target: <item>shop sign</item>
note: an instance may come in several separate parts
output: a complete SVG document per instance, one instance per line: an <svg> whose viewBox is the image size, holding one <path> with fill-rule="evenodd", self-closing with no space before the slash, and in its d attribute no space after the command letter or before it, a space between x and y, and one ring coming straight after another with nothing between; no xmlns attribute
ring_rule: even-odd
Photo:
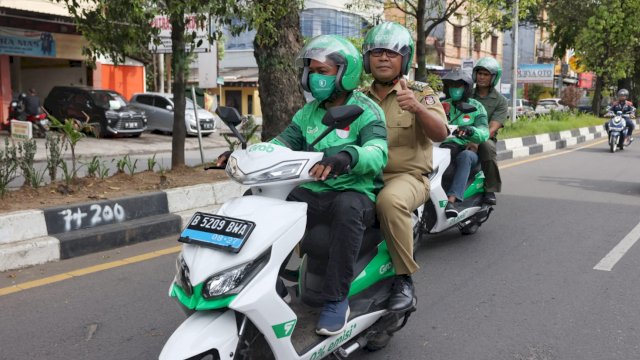
<svg viewBox="0 0 640 360"><path fill-rule="evenodd" d="M29 31L2 27L0 27L0 54L19 55L41 57L56 57L56 42L52 33L46 32Z"/></svg>
<svg viewBox="0 0 640 360"><path fill-rule="evenodd" d="M554 64L519 64L517 72L518 79L518 83L552 83L554 78Z"/></svg>
<svg viewBox="0 0 640 360"><path fill-rule="evenodd" d="M208 18L204 23L198 23L196 14L192 14L188 15L185 15L185 34L190 34L195 32L196 36L193 42L196 45L201 42L200 46L195 46L192 52L198 53L210 51L209 34L209 27ZM152 52L159 53L172 53L172 45L171 34L172 28L169 16L163 15L157 15L152 22L152 26L160 30L158 37L161 42L157 45L153 43L149 44L149 48ZM186 44L185 51L190 52L191 50L191 44Z"/></svg>
<svg viewBox="0 0 640 360"><path fill-rule="evenodd" d="M27 121L11 120L11 137L14 139L27 140L32 138L32 123Z"/></svg>

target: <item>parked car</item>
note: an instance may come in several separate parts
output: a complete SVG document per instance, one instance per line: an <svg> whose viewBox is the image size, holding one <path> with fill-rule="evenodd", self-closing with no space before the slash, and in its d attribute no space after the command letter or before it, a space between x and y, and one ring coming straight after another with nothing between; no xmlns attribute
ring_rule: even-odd
<svg viewBox="0 0 640 360"><path fill-rule="evenodd" d="M112 90L102 90L89 87L69 86L55 86L44 100L44 108L52 115L62 122L66 119L74 119L81 122L86 122L90 124L94 135L98 137L121 135L136 137L140 136L147 127L147 119L142 111L131 108L120 94Z"/></svg>
<svg viewBox="0 0 640 360"><path fill-rule="evenodd" d="M569 108L561 103L561 99L557 98L547 98L545 99L541 99L539 100L535 109L535 114L538 115L548 114L552 111L569 111Z"/></svg>
<svg viewBox="0 0 640 360"><path fill-rule="evenodd" d="M173 131L174 109L173 94L147 92L132 95L130 102L133 106L144 111L148 119L148 129L170 133L174 132ZM217 119L212 113L196 105L202 136L208 136L216 131ZM186 131L188 135L197 135L197 131L196 120L194 112L194 103L190 98L186 98L185 121Z"/></svg>
<svg viewBox="0 0 640 360"><path fill-rule="evenodd" d="M577 107L576 107L579 112L592 114L593 112L592 103L592 99L588 98L585 97L578 100Z"/></svg>
<svg viewBox="0 0 640 360"><path fill-rule="evenodd" d="M524 99L516 99L516 117L533 117L535 114L535 112L529 101ZM508 108L509 116L511 116L512 102L509 98L508 102L509 106Z"/></svg>

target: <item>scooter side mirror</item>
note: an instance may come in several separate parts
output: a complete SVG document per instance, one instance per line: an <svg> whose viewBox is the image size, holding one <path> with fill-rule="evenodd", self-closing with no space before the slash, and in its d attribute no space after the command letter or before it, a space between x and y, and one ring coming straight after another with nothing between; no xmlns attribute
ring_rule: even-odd
<svg viewBox="0 0 640 360"><path fill-rule="evenodd" d="M221 119L230 129L234 135L238 138L242 146L242 149L246 149L247 145L247 141L243 135L238 131L236 127L242 123L242 117L235 108L219 106L215 111L216 113Z"/></svg>
<svg viewBox="0 0 640 360"><path fill-rule="evenodd" d="M345 106L340 106L329 108L326 113L322 120L323 124L333 129L343 129L349 125L362 114L364 110L360 106L356 105L343 105Z"/></svg>
<svg viewBox="0 0 640 360"><path fill-rule="evenodd" d="M364 111L359 105L345 105L333 107L328 109L321 122L328 127L311 143L307 147L307 151L313 151L313 147L321 140L325 137L332 131L335 129L343 129L355 121Z"/></svg>
<svg viewBox="0 0 640 360"><path fill-rule="evenodd" d="M461 102L457 104L456 107L459 111L465 114L467 114L475 112L477 109L476 107L468 103L464 102Z"/></svg>

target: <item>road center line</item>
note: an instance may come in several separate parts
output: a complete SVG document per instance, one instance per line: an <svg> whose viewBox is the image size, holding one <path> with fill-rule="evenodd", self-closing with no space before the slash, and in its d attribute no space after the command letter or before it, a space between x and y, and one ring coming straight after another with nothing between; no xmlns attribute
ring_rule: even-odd
<svg viewBox="0 0 640 360"><path fill-rule="evenodd" d="M626 253L640 238L640 223L638 223L608 254L593 268L594 270L611 271L616 264Z"/></svg>

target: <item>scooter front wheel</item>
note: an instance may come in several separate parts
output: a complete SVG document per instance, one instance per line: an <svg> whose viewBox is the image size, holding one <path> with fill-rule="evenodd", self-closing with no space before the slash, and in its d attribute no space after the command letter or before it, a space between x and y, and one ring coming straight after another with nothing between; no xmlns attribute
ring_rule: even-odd
<svg viewBox="0 0 640 360"><path fill-rule="evenodd" d="M239 341L235 356L232 358L235 360L276 360L264 336L255 326L251 321L247 321L245 329L243 334Z"/></svg>
<svg viewBox="0 0 640 360"><path fill-rule="evenodd" d="M610 149L611 153L615 153L617 149L618 141L618 136L610 136L609 141Z"/></svg>

